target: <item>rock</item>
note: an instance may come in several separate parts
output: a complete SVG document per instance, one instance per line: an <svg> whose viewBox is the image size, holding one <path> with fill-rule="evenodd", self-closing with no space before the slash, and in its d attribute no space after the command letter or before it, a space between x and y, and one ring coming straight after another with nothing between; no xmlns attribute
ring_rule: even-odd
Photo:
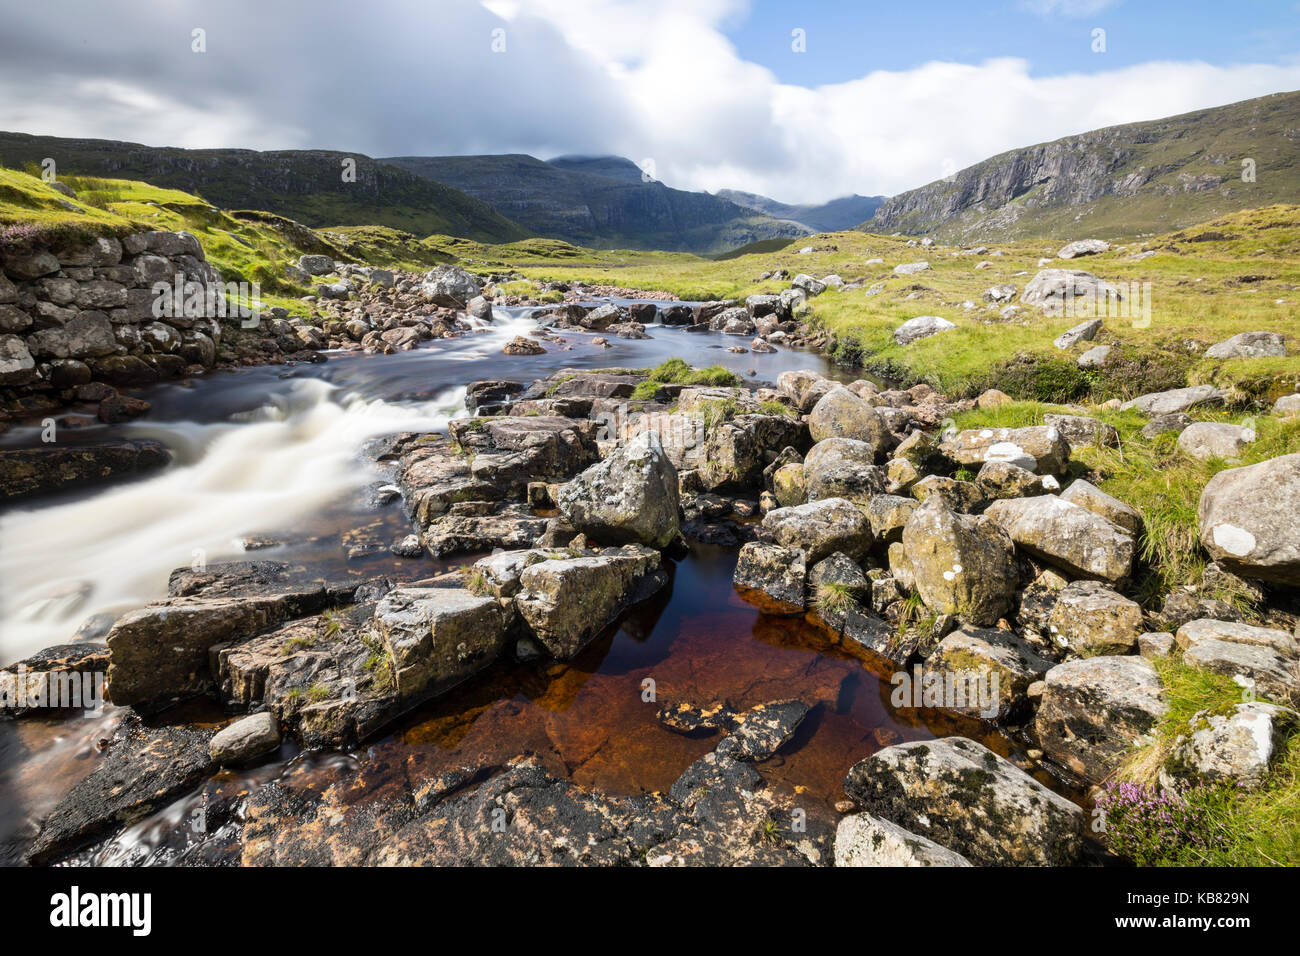
<svg viewBox="0 0 1300 956"><path fill-rule="evenodd" d="M152 408L151 403L145 400L118 394L114 394L101 401L97 411L97 417L103 422L112 424L128 421L147 413Z"/></svg>
<svg viewBox="0 0 1300 956"><path fill-rule="evenodd" d="M1201 496L1198 511L1201 544L1214 560L1226 569L1240 576L1300 587L1300 508L1295 507L1300 498L1300 454L1290 454L1245 467L1221 471L1208 482Z"/></svg>
<svg viewBox="0 0 1300 956"><path fill-rule="evenodd" d="M1112 346L1106 345L1099 345L1091 348L1082 353L1076 361L1077 366L1084 369L1095 368L1100 368L1104 366L1113 350Z"/></svg>
<svg viewBox="0 0 1300 956"><path fill-rule="evenodd" d="M1056 348L1062 350L1068 350L1081 341L1092 341L1103 327L1103 321L1099 318L1092 318L1071 328L1056 338L1053 343Z"/></svg>
<svg viewBox="0 0 1300 956"><path fill-rule="evenodd" d="M890 441L889 429L874 407L847 389L840 387L827 392L816 404L809 416L808 425L813 442L820 442L829 438L847 438L865 442L874 448L878 459L882 456Z"/></svg>
<svg viewBox="0 0 1300 956"><path fill-rule="evenodd" d="M23 339L19 335L6 334L0 336L0 387L26 385L37 379L36 363Z"/></svg>
<svg viewBox="0 0 1300 956"><path fill-rule="evenodd" d="M545 348L535 340L529 339L521 335L517 335L503 347L503 353L509 355L534 355L547 353Z"/></svg>
<svg viewBox="0 0 1300 956"><path fill-rule="evenodd" d="M835 842L835 866L840 867L923 867L936 866L969 867L971 863L963 857L926 838L866 813L857 813L841 818L837 828Z"/></svg>
<svg viewBox="0 0 1300 956"><path fill-rule="evenodd" d="M994 408L1007 404L1013 401L1010 396L998 389L986 389L976 398L976 407L983 410Z"/></svg>
<svg viewBox="0 0 1300 956"><path fill-rule="evenodd" d="M1007 612L1017 585L1017 574L1011 537L986 517L955 514L937 500L930 500L914 511L904 528L902 542L910 561L914 584L926 606L940 614L953 614L972 624L991 625Z"/></svg>
<svg viewBox="0 0 1300 956"><path fill-rule="evenodd" d="M1143 395L1121 404L1123 410L1134 409L1149 417L1163 416L1185 411L1196 406L1208 404L1222 404L1224 396L1220 390L1211 385L1199 385L1190 387Z"/></svg>
<svg viewBox="0 0 1300 956"><path fill-rule="evenodd" d="M1232 714L1197 713L1189 722L1189 735L1176 741L1166 767L1171 777L1189 779L1195 783L1232 786L1245 790L1256 790L1262 784L1275 757L1283 750L1285 737L1300 717L1294 710L1258 701L1236 704Z"/></svg>
<svg viewBox="0 0 1300 956"><path fill-rule="evenodd" d="M786 447L807 448L807 432L803 423L782 415L741 415L707 429L698 478L707 491L741 491L762 485L764 468Z"/></svg>
<svg viewBox="0 0 1300 956"><path fill-rule="evenodd" d="M991 287L984 292L982 297L985 302L996 304L1003 304L1011 302L1016 296L1019 288L1013 284L999 284Z"/></svg>
<svg viewBox="0 0 1300 956"><path fill-rule="evenodd" d="M1174 645L1174 635L1167 632L1147 632L1140 635L1138 639L1138 649L1140 656L1149 659L1168 657L1171 653Z"/></svg>
<svg viewBox="0 0 1300 956"><path fill-rule="evenodd" d="M92 484L151 471L164 467L170 462L170 454L162 443L153 439L139 439L75 446L47 445L35 448L19 449L0 449L0 499L15 498Z"/></svg>
<svg viewBox="0 0 1300 956"><path fill-rule="evenodd" d="M100 311L83 311L66 323L57 327L43 329L34 333L27 338L27 346L35 357L62 359L86 359L113 355L117 351L118 345L109 317Z"/></svg>
<svg viewBox="0 0 1300 956"><path fill-rule="evenodd" d="M872 584L863 573L861 567L847 555L837 552L820 561L811 569L808 579L809 594L820 595L825 588L831 588L858 601L869 601L872 593Z"/></svg>
<svg viewBox="0 0 1300 956"><path fill-rule="evenodd" d="M810 709L809 705L797 700L787 700L758 705L739 715L732 721L730 733L718 745L715 753L746 761L764 760L774 756L779 749L789 741Z"/></svg>
<svg viewBox="0 0 1300 956"><path fill-rule="evenodd" d="M1140 512L1125 503L1102 491L1083 479L1075 479L1059 497L1063 500L1076 504L1106 519L1136 539L1143 527L1143 520Z"/></svg>
<svg viewBox="0 0 1300 956"><path fill-rule="evenodd" d="M1058 258L1068 259L1107 252L1110 248L1109 243L1104 240L1089 239L1073 241L1067 244L1060 249L1057 254Z"/></svg>
<svg viewBox="0 0 1300 956"><path fill-rule="evenodd" d="M977 511L985 505L985 496L980 486L973 482L958 480L932 474L914 483L910 489L913 497L922 502L936 498L952 511L963 514L967 514Z"/></svg>
<svg viewBox="0 0 1300 956"><path fill-rule="evenodd" d="M1051 665L1034 651L1028 643L1010 631L966 625L944 636L924 665L926 672L942 675L947 685L965 689L966 705L945 696L944 708L992 720L1002 721L1016 712L1027 702L1029 685L1043 676Z"/></svg>
<svg viewBox="0 0 1300 956"><path fill-rule="evenodd" d="M1041 269L1026 285L1020 301L1024 304L1040 306L1048 315L1073 314L1080 312L1097 314L1111 295L1120 297L1119 289L1086 271L1055 268Z"/></svg>
<svg viewBox="0 0 1300 956"><path fill-rule="evenodd" d="M1138 639L1144 630L1143 614L1139 605L1097 581L1074 581L1060 591L1049 619L1050 636L1056 643L1084 657L1130 653L1136 648Z"/></svg>
<svg viewBox="0 0 1300 956"><path fill-rule="evenodd" d="M1221 640L1207 639L1196 642L1184 652L1183 661L1188 666L1229 677L1240 685L1253 691L1282 699L1293 699L1300 686L1296 676L1297 658L1281 653L1271 647Z"/></svg>
<svg viewBox="0 0 1300 956"><path fill-rule="evenodd" d="M1235 459L1240 456L1246 445L1255 441L1255 429L1224 422L1194 422L1186 427L1178 436L1178 445L1186 454L1201 460L1218 459Z"/></svg>
<svg viewBox="0 0 1300 956"><path fill-rule="evenodd" d="M1300 415L1300 393L1295 394L1281 396L1276 400L1273 410L1275 414L1285 417L1289 417Z"/></svg>
<svg viewBox="0 0 1300 956"><path fill-rule="evenodd" d="M1043 475L1064 473L1069 460L1070 446L1059 430L1050 426L1030 426L1021 428L969 429L945 436L939 450L960 465L981 465L988 461L1007 461Z"/></svg>
<svg viewBox="0 0 1300 956"><path fill-rule="evenodd" d="M802 609L805 603L806 567L803 552L760 542L747 542L740 550L733 580L735 585L760 591L779 603Z"/></svg>
<svg viewBox="0 0 1300 956"><path fill-rule="evenodd" d="M1007 531L1016 544L1030 554L1076 575L1114 582L1127 578L1131 572L1135 550L1134 538L1111 522L1072 502L1047 495L1042 497L996 501L988 507L985 514Z"/></svg>
<svg viewBox="0 0 1300 956"><path fill-rule="evenodd" d="M941 317L928 315L913 318L906 321L894 331L893 336L896 343L900 345L909 345L916 341L957 328L955 324Z"/></svg>
<svg viewBox="0 0 1300 956"><path fill-rule="evenodd" d="M836 437L817 442L805 457L802 467L805 494L808 501L817 501L832 498L843 498L861 507L885 490L886 482L885 474L873 464L879 455L877 447L871 443L849 438Z"/></svg>
<svg viewBox="0 0 1300 956"><path fill-rule="evenodd" d="M29 863L47 863L73 851L94 838L139 820L191 790L209 774L208 732L182 725L153 729L145 727L136 717L128 717L114 734L109 745L90 773L73 786L42 822L41 830L27 852Z"/></svg>
<svg viewBox="0 0 1300 956"><path fill-rule="evenodd" d="M1194 422L1192 418L1184 412L1175 412L1154 417L1142 428L1141 433L1142 437L1150 440L1161 434L1169 432L1178 433Z"/></svg>
<svg viewBox="0 0 1300 956"><path fill-rule="evenodd" d="M900 264L894 267L893 272L898 275L910 275L929 270L930 266L929 261L919 261L919 262Z"/></svg>
<svg viewBox="0 0 1300 956"><path fill-rule="evenodd" d="M876 540L885 543L901 542L904 529L912 514L921 505L916 499L888 494L878 494L871 499L865 510Z"/></svg>
<svg viewBox="0 0 1300 956"><path fill-rule="evenodd" d="M1081 808L1053 792L1003 758L974 741L959 736L887 746L851 768L843 785L847 794L870 813L928 837L979 865L1070 865L1077 862L1083 847L1084 813Z"/></svg>
<svg viewBox="0 0 1300 956"><path fill-rule="evenodd" d="M1179 627L1175 635L1175 641L1180 648L1186 651L1205 641L1218 641L1269 648L1290 657L1300 657L1300 642L1285 630L1255 626L1233 621L1202 618L1185 623Z"/></svg>
<svg viewBox="0 0 1300 956"><path fill-rule="evenodd" d="M281 738L279 726L274 716L266 711L239 719L228 725L214 735L209 742L209 754L213 763L229 765L241 763L278 749Z"/></svg>
<svg viewBox="0 0 1300 956"><path fill-rule="evenodd" d="M1118 429L1096 418L1082 416L1047 414L1043 417L1046 425L1057 429L1070 445L1072 449L1089 445L1095 445L1101 447L1119 447L1120 439Z"/></svg>
<svg viewBox="0 0 1300 956"><path fill-rule="evenodd" d="M1012 463L999 460L993 460L985 463L977 474L975 483L985 499L1000 499L1038 496L1044 493L1042 478L1031 471Z"/></svg>
<svg viewBox="0 0 1300 956"><path fill-rule="evenodd" d="M435 588L401 587L391 591L379 601L374 614L374 623L393 662L396 693L405 698L445 691L488 666L500 656L505 644L505 625L497 600L459 588Z"/></svg>
<svg viewBox="0 0 1300 956"><path fill-rule="evenodd" d="M465 309L470 301L482 294L481 288L471 275L459 266L441 265L427 273L420 288L421 295L429 303L447 308Z"/></svg>
<svg viewBox="0 0 1300 956"><path fill-rule="evenodd" d="M658 552L642 546L629 545L617 550L607 549L600 554L541 561L526 567L520 578L521 589L514 599L533 638L554 657L564 660L574 656L630 605L650 596L665 583Z"/></svg>
<svg viewBox="0 0 1300 956"><path fill-rule="evenodd" d="M816 279L809 275L801 273L795 276L791 283L791 287L802 289L810 298L815 297L823 293L827 288L826 284Z"/></svg>
<svg viewBox="0 0 1300 956"><path fill-rule="evenodd" d="M802 550L808 563L815 564L832 553L840 550L855 560L860 560L871 546L873 540L869 521L861 511L847 500L840 498L830 498L797 506L776 509L765 515L761 526L784 548Z"/></svg>
<svg viewBox="0 0 1300 956"><path fill-rule="evenodd" d="M678 538L680 525L680 506L677 471L666 455L657 432L646 432L632 439L604 460L590 467L563 487L557 505L573 527L593 540L613 544L638 543L664 549Z"/></svg>
<svg viewBox="0 0 1300 956"><path fill-rule="evenodd" d="M1286 343L1284 337L1278 333L1265 331L1242 332L1210 347L1205 353L1208 358L1225 359L1275 357L1284 357L1286 353Z"/></svg>
<svg viewBox="0 0 1300 956"><path fill-rule="evenodd" d="M1041 747L1047 755L1087 780L1098 783L1114 772L1127 753L1145 739L1169 708L1159 674L1147 659L1135 656L1101 656L1066 662L1050 669L1045 678L1045 689L1035 723Z"/></svg>
<svg viewBox="0 0 1300 956"><path fill-rule="evenodd" d="M28 714L56 713L60 710L78 709L90 716L101 712L104 699L103 675L108 665L107 646L97 643L70 643L46 648L35 655L0 670L0 720L22 717Z"/></svg>
<svg viewBox="0 0 1300 956"><path fill-rule="evenodd" d="M804 503L807 499L807 486L804 466L800 461L781 465L772 475L772 491L780 507L788 507Z"/></svg>
<svg viewBox="0 0 1300 956"><path fill-rule="evenodd" d="M23 280L31 280L59 272L61 267L58 259L46 250L26 254L14 253L7 255L3 261L3 271L13 278Z"/></svg>

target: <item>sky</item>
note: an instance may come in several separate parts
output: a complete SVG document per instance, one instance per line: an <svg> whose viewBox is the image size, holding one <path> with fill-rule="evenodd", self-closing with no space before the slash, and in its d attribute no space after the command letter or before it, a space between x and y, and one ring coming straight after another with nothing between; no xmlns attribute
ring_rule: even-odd
<svg viewBox="0 0 1300 956"><path fill-rule="evenodd" d="M1300 2L1293 0L1215 2L1144 0L798 0L309 0L135 0L112 4L99 0L0 0L0 130L189 147L324 148L375 156L498 153L623 155L671 186L689 189L737 188L792 202L818 202L849 193L890 195L924 184L999 152L1105 126L1167 116L1300 87Z"/></svg>

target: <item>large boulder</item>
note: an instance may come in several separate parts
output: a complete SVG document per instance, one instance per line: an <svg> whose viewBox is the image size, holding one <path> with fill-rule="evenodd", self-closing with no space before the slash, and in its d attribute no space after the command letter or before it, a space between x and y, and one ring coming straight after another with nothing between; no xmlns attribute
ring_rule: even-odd
<svg viewBox="0 0 1300 956"><path fill-rule="evenodd" d="M928 838L979 865L1070 865L1078 861L1083 848L1085 819L1084 811L979 743L961 736L906 743L883 748L850 769L843 786L848 795L870 813Z"/></svg>
<svg viewBox="0 0 1300 956"><path fill-rule="evenodd" d="M1145 631L1141 606L1097 581L1082 580L1073 582L1060 591L1048 621L1051 637L1057 643L1082 656L1130 653L1137 648L1138 639Z"/></svg>
<svg viewBox="0 0 1300 956"><path fill-rule="evenodd" d="M819 400L809 415L808 426L813 441L818 442L835 437L848 438L865 442L874 448L878 457L882 456L890 441L890 432L884 420L872 405L845 388L839 387L830 391Z"/></svg>
<svg viewBox="0 0 1300 956"><path fill-rule="evenodd" d="M1024 304L1040 306L1047 314L1072 314L1079 312L1097 314L1099 307L1112 296L1120 297L1120 292L1115 286L1086 271L1057 268L1047 268L1038 272L1026 285L1020 301Z"/></svg>
<svg viewBox="0 0 1300 956"><path fill-rule="evenodd" d="M650 596L662 586L667 578L660 569L660 557L657 551L643 546L629 545L617 550L607 549L598 554L535 562L522 572L515 602L533 638L553 656L560 659L572 658L630 605Z"/></svg>
<svg viewBox="0 0 1300 956"><path fill-rule="evenodd" d="M1017 573L1012 539L1005 531L986 517L957 514L950 510L937 498L931 498L914 511L903 529L902 541L911 563L915 586L926 606L937 613L955 615L970 623L990 626L1008 612L1017 584Z"/></svg>
<svg viewBox="0 0 1300 956"><path fill-rule="evenodd" d="M837 826L834 850L834 861L836 867L970 867L971 863L959 854L945 848L927 838L867 813L855 813L842 818Z"/></svg>
<svg viewBox="0 0 1300 956"><path fill-rule="evenodd" d="M927 315L915 317L906 321L894 331L893 336L896 343L902 345L908 345L914 342L937 334L955 329L956 325L950 321L938 316Z"/></svg>
<svg viewBox="0 0 1300 956"><path fill-rule="evenodd" d="M0 499L23 497L108 481L118 478L149 472L165 467L171 461L171 454L161 442L155 439L136 439L78 445L44 445L33 448L0 449Z"/></svg>
<svg viewBox="0 0 1300 956"><path fill-rule="evenodd" d="M1181 431L1177 440L1179 447L1187 454L1200 460L1221 459L1231 460L1239 457L1247 445L1255 440L1256 434L1253 428L1224 422L1194 422Z"/></svg>
<svg viewBox="0 0 1300 956"><path fill-rule="evenodd" d="M1240 333L1214 345L1207 349L1206 356L1210 358L1223 359L1273 357L1282 357L1286 355L1286 340L1281 334L1267 331L1253 331Z"/></svg>
<svg viewBox="0 0 1300 956"><path fill-rule="evenodd" d="M465 309L471 301L482 294L482 289L474 278L462 267L451 265L441 265L427 273L420 288L421 294L425 300L431 304L448 308Z"/></svg>
<svg viewBox="0 0 1300 956"><path fill-rule="evenodd" d="M925 664L926 672L942 674L946 686L963 687L967 690L965 706L959 701L945 700L943 707L993 720L1002 720L1017 711L1026 702L1029 684L1043 677L1051 665L1034 651L1028 643L1010 631L966 625L943 637ZM972 683L977 693L971 698Z"/></svg>
<svg viewBox="0 0 1300 956"><path fill-rule="evenodd" d="M987 508L986 515L1006 530L1018 546L1030 554L1076 575L1114 582L1127 578L1131 574L1135 550L1134 538L1116 525L1080 505L1049 495L1039 497L996 501Z"/></svg>
<svg viewBox="0 0 1300 956"><path fill-rule="evenodd" d="M843 552L858 561L866 554L873 541L870 523L861 510L843 498L830 498L792 507L773 509L763 518L762 526L783 548L803 550L808 564L814 564L836 551Z"/></svg>
<svg viewBox="0 0 1300 956"><path fill-rule="evenodd" d="M883 470L874 464L878 456L877 447L871 443L849 438L829 438L819 442L808 452L802 465L803 491L808 502L840 497L865 507L872 499L885 491L886 479Z"/></svg>
<svg viewBox="0 0 1300 956"><path fill-rule="evenodd" d="M989 461L1006 461L1040 474L1061 474L1069 462L1070 446L1059 430L1052 426L1029 426L1020 428L968 429L946 436L940 445L940 451L961 465L981 465Z"/></svg>
<svg viewBox="0 0 1300 956"><path fill-rule="evenodd" d="M677 471L667 456L657 433L647 431L618 448L606 459L590 467L564 486L559 497L558 506L573 528L597 542L615 544L638 543L664 549L679 536L680 506Z"/></svg>
<svg viewBox="0 0 1300 956"><path fill-rule="evenodd" d="M429 588L408 587L394 589L381 600L375 610L374 623L393 661L396 691L405 698L446 690L492 663L500 655L505 639L505 624L498 601L492 596L481 596L460 588Z"/></svg>
<svg viewBox="0 0 1300 956"><path fill-rule="evenodd" d="M1116 770L1123 757L1146 738L1169 707L1160 677L1148 659L1138 656L1101 656L1065 662L1046 672L1043 696L1036 719L1036 729L1043 752L1089 781L1099 782Z"/></svg>
<svg viewBox="0 0 1300 956"><path fill-rule="evenodd" d="M1201 545L1221 566L1241 576L1300 587L1300 471L1300 454L1290 454L1249 466L1221 471L1208 482L1201 496L1198 512Z"/></svg>

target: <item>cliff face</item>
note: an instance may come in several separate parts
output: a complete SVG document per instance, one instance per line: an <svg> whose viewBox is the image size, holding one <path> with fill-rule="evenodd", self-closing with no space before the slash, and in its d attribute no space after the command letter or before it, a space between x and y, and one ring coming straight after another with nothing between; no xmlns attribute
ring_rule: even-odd
<svg viewBox="0 0 1300 956"><path fill-rule="evenodd" d="M1285 93L1155 121L1108 128L1004 153L885 202L860 228L883 233L931 234L954 241L1076 234L1131 234L1179 228L1239 209L1300 200L1300 93ZM1242 160L1254 161L1255 182L1242 182Z"/></svg>
<svg viewBox="0 0 1300 956"><path fill-rule="evenodd" d="M190 150L113 141L36 136L0 132L0 165L20 169L53 157L59 174L132 179L196 194L224 209L264 209L316 227L336 225L387 225L422 237L435 233L500 243L529 236L529 232L507 219L485 203L445 185L359 154L314 150L259 151L236 149ZM344 160L355 161L355 181L344 180Z"/></svg>
<svg viewBox="0 0 1300 956"><path fill-rule="evenodd" d="M758 239L798 237L812 231L797 223L783 221L710 194L673 189L658 182L642 182L639 170L628 161L612 157L585 158L563 157L550 163L525 155L500 155L439 157L393 157L382 161L451 186L491 205L499 213L539 234L590 247L659 249L703 253L721 251Z"/></svg>

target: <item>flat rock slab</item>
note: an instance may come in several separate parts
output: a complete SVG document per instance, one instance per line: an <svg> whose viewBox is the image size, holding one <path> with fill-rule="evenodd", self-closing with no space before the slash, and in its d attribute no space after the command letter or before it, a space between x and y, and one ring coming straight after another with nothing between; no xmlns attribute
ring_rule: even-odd
<svg viewBox="0 0 1300 956"><path fill-rule="evenodd" d="M0 450L0 499L23 497L108 481L159 470L171 461L171 454L160 441L152 439L133 440L85 445L47 446L37 448Z"/></svg>

